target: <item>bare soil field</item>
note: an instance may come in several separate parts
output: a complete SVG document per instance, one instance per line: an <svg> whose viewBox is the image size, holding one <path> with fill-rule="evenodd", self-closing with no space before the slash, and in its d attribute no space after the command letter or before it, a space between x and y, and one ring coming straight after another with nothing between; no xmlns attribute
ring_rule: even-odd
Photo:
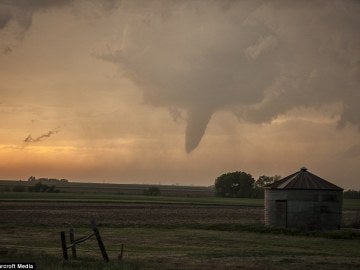
<svg viewBox="0 0 360 270"><path fill-rule="evenodd" d="M59 226L66 225L79 226L88 224L91 219L95 218L99 224L113 226L142 225L171 225L194 224L238 223L263 223L263 208L259 207L203 205L169 204L113 203L90 203L68 202L7 202L2 201L0 204L0 212L3 225L11 225L15 224L19 226L44 225Z"/></svg>
<svg viewBox="0 0 360 270"><path fill-rule="evenodd" d="M263 224L264 220L264 211L263 207L252 206L197 204L167 203L108 203L86 202L44 202L22 201L0 201L1 225L32 226L44 225L57 226L68 225L77 226L88 225L91 219L96 219L99 224L113 226L144 225L178 225L201 224ZM343 211L343 227L355 227L360 226L360 210L349 209Z"/></svg>

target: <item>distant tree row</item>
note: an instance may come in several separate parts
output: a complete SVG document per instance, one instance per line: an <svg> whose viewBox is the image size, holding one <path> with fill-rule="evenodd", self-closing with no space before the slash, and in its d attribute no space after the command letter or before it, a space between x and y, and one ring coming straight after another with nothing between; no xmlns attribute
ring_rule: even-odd
<svg viewBox="0 0 360 270"><path fill-rule="evenodd" d="M232 172L223 174L215 180L215 195L221 197L231 197L254 198L264 198L264 188L269 185L281 178L279 175L272 176L268 176L262 175L256 181L250 174L241 171ZM348 199L360 199L360 191L352 190L351 189L343 192L343 198Z"/></svg>
<svg viewBox="0 0 360 270"><path fill-rule="evenodd" d="M353 190L349 189L351 190L344 191L343 194L343 198L348 199L360 199L360 189L359 191Z"/></svg>
<svg viewBox="0 0 360 270"><path fill-rule="evenodd" d="M28 186L28 191L31 192L43 192L54 193L58 193L59 191L58 189L54 189L56 188L55 185L53 185L49 186L40 182L39 182L33 186L29 187Z"/></svg>
<svg viewBox="0 0 360 270"><path fill-rule="evenodd" d="M277 175L273 176L260 176L256 181L252 176L252 175L245 172L239 171L234 172L226 173L218 177L215 181L215 195L221 197L231 197L254 198L264 198L264 187L280 179L281 177Z"/></svg>
<svg viewBox="0 0 360 270"><path fill-rule="evenodd" d="M56 187L55 185L51 185L51 186L39 182L34 185L26 188L24 185L19 184L13 187L12 190L14 192L27 192L25 191L32 192L41 192L56 193L60 192Z"/></svg>
<svg viewBox="0 0 360 270"><path fill-rule="evenodd" d="M37 181L42 182L40 181L49 182L69 182L69 180L65 179L48 178L35 178L34 176L30 176L28 179L28 181L32 182Z"/></svg>

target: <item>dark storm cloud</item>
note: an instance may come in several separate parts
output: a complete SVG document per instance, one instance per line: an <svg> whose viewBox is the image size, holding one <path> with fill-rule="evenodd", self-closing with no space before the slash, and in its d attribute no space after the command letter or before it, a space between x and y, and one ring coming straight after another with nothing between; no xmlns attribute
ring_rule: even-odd
<svg viewBox="0 0 360 270"><path fill-rule="evenodd" d="M117 52L101 56L102 58L120 65L126 71L126 75L134 80L142 89L145 101L155 106L183 109L187 111L186 151L190 152L196 148L204 134L213 113L220 110L229 110L235 113L239 119L257 123L268 122L296 107L318 107L328 104L341 104L343 109L340 117L339 128L349 123L360 127L359 85L360 41L360 1L228 1L159 1L146 1L146 5L128 4L123 11L125 19L122 46Z"/></svg>
<svg viewBox="0 0 360 270"><path fill-rule="evenodd" d="M64 6L72 2L72 0L6 0L0 2L0 35L4 38L0 40L0 48L3 54L7 54L12 52L12 48L23 38L26 32L30 27L32 23L33 16L36 12L43 11L53 8Z"/></svg>
<svg viewBox="0 0 360 270"><path fill-rule="evenodd" d="M124 29L118 50L100 57L120 66L127 76L139 85L143 92L144 100L151 105L167 107L174 119L182 118L181 112L186 111L186 151L191 152L199 144L214 113L223 110L231 111L242 121L257 123L269 122L296 107L319 107L330 104L335 104L342 107L338 127L342 128L349 123L360 127L359 85L360 71L360 31L360 1L354 1L196 1L130 1L30 0L0 1L0 34L6 33L21 38L26 30L31 26L33 15L37 12L70 5L87 6L86 10L95 9L118 12L118 24L114 25L114 29ZM13 44L4 44L0 42L3 53L11 53Z"/></svg>
<svg viewBox="0 0 360 270"><path fill-rule="evenodd" d="M0 29L1 29L7 26L10 20L15 20L17 24L19 24L21 30L27 30L31 25L33 15L36 11L50 9L48 8L60 7L68 4L74 0L9 0L0 2Z"/></svg>
<svg viewBox="0 0 360 270"><path fill-rule="evenodd" d="M50 137L54 134L58 133L59 132L56 128L55 130L52 130L38 137L34 138L29 134L24 140L25 143L31 143L43 141L45 139Z"/></svg>
<svg viewBox="0 0 360 270"><path fill-rule="evenodd" d="M117 0L105 0L101 1L91 0L86 1L72 0L6 0L0 2L0 35L7 35L9 40L12 38L16 40L23 38L24 35L31 26L34 13L68 6L73 3L83 3L90 6L94 9L110 10L116 7L121 1ZM9 53L9 49L12 47L14 42L3 44L0 40L0 44L4 53Z"/></svg>
<svg viewBox="0 0 360 270"><path fill-rule="evenodd" d="M4 28L8 23L12 17L12 15L9 10L4 9L0 9L0 29Z"/></svg>

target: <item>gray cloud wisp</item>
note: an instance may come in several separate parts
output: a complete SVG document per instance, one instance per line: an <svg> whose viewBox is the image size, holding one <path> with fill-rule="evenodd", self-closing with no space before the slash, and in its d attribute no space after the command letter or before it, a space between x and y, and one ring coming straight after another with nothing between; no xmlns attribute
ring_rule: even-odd
<svg viewBox="0 0 360 270"><path fill-rule="evenodd" d="M44 141L42 140L46 139L59 132L56 128L55 130L50 131L38 137L34 138L29 134L24 140L25 143L34 143Z"/></svg>

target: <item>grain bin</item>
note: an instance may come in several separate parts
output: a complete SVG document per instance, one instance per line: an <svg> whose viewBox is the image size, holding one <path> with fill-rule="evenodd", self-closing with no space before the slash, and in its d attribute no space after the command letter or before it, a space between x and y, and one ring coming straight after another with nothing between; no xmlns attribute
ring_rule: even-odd
<svg viewBox="0 0 360 270"><path fill-rule="evenodd" d="M341 224L342 208L342 193L343 189L311 173L304 167L297 172L275 182L269 185L265 189L265 225L277 227L290 228L295 228L309 230L320 230L339 229Z"/></svg>

